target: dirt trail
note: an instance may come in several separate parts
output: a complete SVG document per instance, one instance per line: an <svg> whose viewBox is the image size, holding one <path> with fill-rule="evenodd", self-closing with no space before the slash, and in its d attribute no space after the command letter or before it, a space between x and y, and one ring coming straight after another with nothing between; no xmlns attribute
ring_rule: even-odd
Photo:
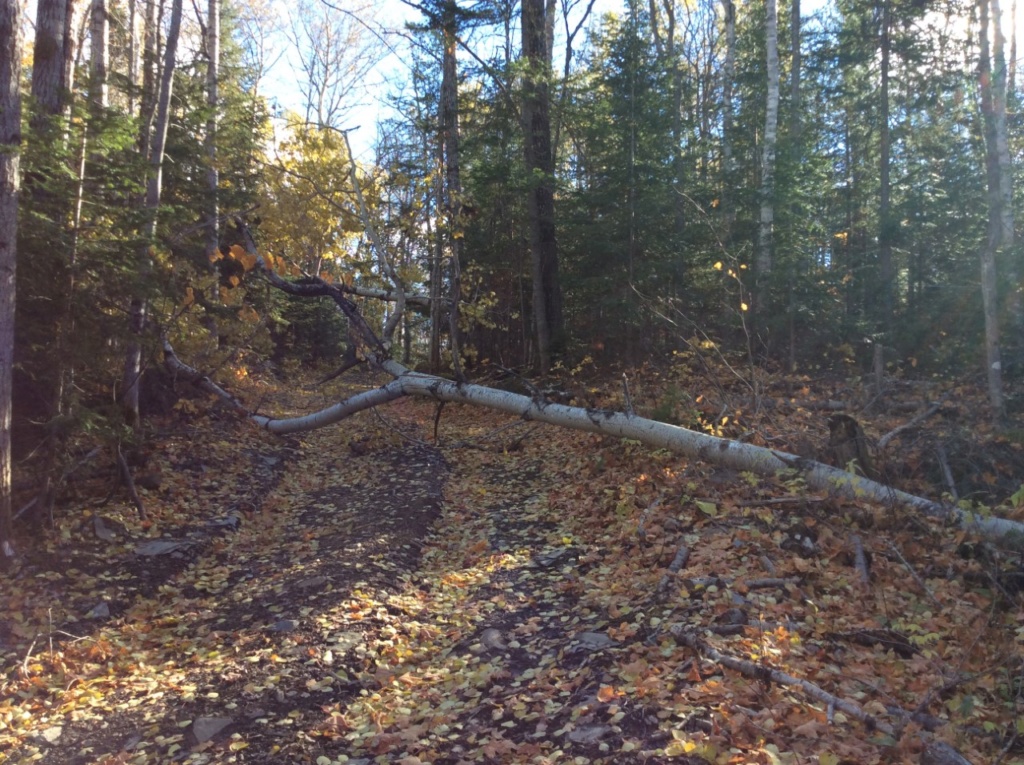
<svg viewBox="0 0 1024 765"><path fill-rule="evenodd" d="M337 427L282 441L213 415L167 429L154 461L163 467L164 484L146 497L152 519L142 524L126 507L78 507L1 596L0 763L401 763L567 763L916 763L920 739L887 740L785 688L757 683L677 646L669 630L680 623L713 633L719 650L793 671L884 716L886 704L912 709L947 681L952 666L983 679L922 707L928 714L1004 726L1005 686L985 684L986 668L1013 652L982 653L1001 634L987 601L968 589L948 554L940 570L931 564L954 545L939 528L890 526L903 560L876 542L870 591L857 583L842 509L803 494L800 485L712 470L636 444L520 423L468 408L446 407L433 444L433 409L424 401L400 401L379 415L367 411ZM294 390L274 393L281 412L312 408L341 391L312 395ZM861 524L900 524L883 508L854 508ZM683 546L691 553L684 572L666 578L666 568ZM923 595L907 577L907 565L929 580ZM163 554L139 553L156 542L167 548Z"/></svg>

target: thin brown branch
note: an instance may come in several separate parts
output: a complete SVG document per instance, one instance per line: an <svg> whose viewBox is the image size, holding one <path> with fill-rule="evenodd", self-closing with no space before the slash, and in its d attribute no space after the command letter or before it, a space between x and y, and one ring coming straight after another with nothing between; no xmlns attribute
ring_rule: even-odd
<svg viewBox="0 0 1024 765"><path fill-rule="evenodd" d="M903 432L914 427L938 412L949 397L951 393L947 393L927 409L907 422L895 428L880 438L877 443L877 447L879 451L885 449L889 442Z"/></svg>
<svg viewBox="0 0 1024 765"><path fill-rule="evenodd" d="M860 706L853 702L835 695L815 684L764 664L760 664L721 653L696 634L688 625L679 624L670 629L671 634L681 643L720 665L738 672L752 679L767 683L772 683L802 690L804 694L822 703L835 708L860 721L870 729L892 735L896 732L893 726L864 711Z"/></svg>
<svg viewBox="0 0 1024 765"><path fill-rule="evenodd" d="M141 519L147 519L147 514L144 505L138 493L133 476L121 449L120 444L118 444L116 450L117 460L123 482L129 493L131 499L137 510L138 514Z"/></svg>

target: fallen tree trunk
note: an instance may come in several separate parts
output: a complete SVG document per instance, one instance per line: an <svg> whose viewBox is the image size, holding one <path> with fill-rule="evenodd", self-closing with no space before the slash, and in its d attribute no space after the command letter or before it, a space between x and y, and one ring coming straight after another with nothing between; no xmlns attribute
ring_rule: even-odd
<svg viewBox="0 0 1024 765"><path fill-rule="evenodd" d="M339 422L358 412L407 396L418 396L446 402L481 406L533 421L621 438L632 439L654 448L665 448L687 457L742 471L770 476L793 470L802 476L810 489L838 497L906 508L958 524L972 531L991 537L1024 536L1024 524L996 517L984 517L907 493L834 467L783 452L714 436L625 413L568 406L474 384L453 382L436 376L411 371L391 359L377 360L375 365L395 378L382 387L355 395L329 407L301 417L277 419L249 412L242 403L176 358L169 344L165 342L165 358L170 370L188 375L205 389L227 400L261 428L280 435L311 430Z"/></svg>
<svg viewBox="0 0 1024 765"><path fill-rule="evenodd" d="M686 457L770 477L791 470L801 475L811 489L833 496L906 508L953 523L986 536L1012 539L1019 545L1024 539L1024 524L996 517L985 517L897 490L862 476L784 452L735 441L640 417L631 412L588 409L549 402L538 394L533 397L415 372L390 358L391 335L397 323L386 324L384 339L379 338L344 289L318 279L299 284L287 281L268 268L243 220L236 220L248 253L253 256L264 279L285 293L306 297L330 297L349 321L350 331L368 363L392 376L392 381L377 389L361 393L321 410L301 417L277 419L249 411L242 402L178 359L168 341L164 338L165 362L174 373L187 375L197 385L224 399L260 427L280 435L311 430L339 422L356 413L407 396L421 396L441 402L461 403L494 409L520 418L620 438L633 439L651 447L668 449ZM391 268L379 251L385 274ZM401 285L396 283L396 291L403 293Z"/></svg>

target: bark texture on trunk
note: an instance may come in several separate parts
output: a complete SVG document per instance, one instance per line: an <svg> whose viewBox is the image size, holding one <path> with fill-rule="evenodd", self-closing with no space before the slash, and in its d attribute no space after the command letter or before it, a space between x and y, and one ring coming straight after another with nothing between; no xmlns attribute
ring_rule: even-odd
<svg viewBox="0 0 1024 765"><path fill-rule="evenodd" d="M533 310L540 372L546 373L555 359L561 352L564 341L562 298L558 274L558 252L555 222L554 197L554 171L551 138L549 83L551 73L550 48L547 39L548 24L544 0L522 0L521 10L523 56L526 62L522 115L525 136L524 149L527 173L530 180L527 203L529 221L533 284Z"/></svg>
<svg viewBox="0 0 1024 765"><path fill-rule="evenodd" d="M31 93L35 106L35 113L32 118L33 129L37 129L45 123L47 118L62 114L65 104L65 95L70 87L67 61L71 52L70 27L73 14L72 0L39 0L36 11L35 38L33 49L33 66L31 84Z"/></svg>
<svg viewBox="0 0 1024 765"><path fill-rule="evenodd" d="M107 0L93 0L91 9L90 28L90 40L91 46L89 96L92 107L102 109L108 106L109 35L109 13Z"/></svg>
<svg viewBox="0 0 1024 765"><path fill-rule="evenodd" d="M999 223L999 249L1006 253L1003 266L1005 283L1010 285L1006 296L1007 318L1015 343L1010 345L1024 346L1024 296L1021 285L1019 256L1014 252L1015 236L1015 219L1013 193L1013 169L1009 144L1007 119L1008 69L1005 50L1006 43L1003 31L1001 6L999 0L990 0L993 25L992 103L997 160L999 169L1000 218ZM1019 347L1017 353L1022 353Z"/></svg>
<svg viewBox="0 0 1024 765"><path fill-rule="evenodd" d="M21 107L19 80L22 52L21 20L22 0L0 0L0 113L0 568L5 568L13 560L11 473L12 372L14 361L14 340L18 199L20 183Z"/></svg>
<svg viewBox="0 0 1024 765"><path fill-rule="evenodd" d="M894 280L892 239L893 235L893 225L891 207L890 159L891 153L890 126L890 68L891 46L890 32L891 24L891 0L883 0L882 6L880 36L880 108L879 163L880 193L879 202L879 273L881 292L881 324L887 329L893 314L893 296Z"/></svg>
<svg viewBox="0 0 1024 765"><path fill-rule="evenodd" d="M981 86L981 105L984 127L989 208L988 215L988 238L980 253L981 283L985 329L986 368L990 405L994 423L998 426L1003 421L1004 409L996 255L1002 242L1004 223L1002 184L992 83L992 65L989 38L989 0L979 0L979 78Z"/></svg>
<svg viewBox="0 0 1024 765"><path fill-rule="evenodd" d="M778 49L778 25L776 0L766 0L767 94L765 124L761 159L760 216L757 241L756 268L758 277L764 277L771 273L773 264L772 237L774 222L775 171L780 83Z"/></svg>
<svg viewBox="0 0 1024 765"><path fill-rule="evenodd" d="M725 229L723 240L727 245L730 241L735 211L731 182L733 171L733 148L732 141L733 119L733 84L735 75L736 13L734 0L723 0L723 11L725 30L725 53L722 68L723 118L722 140L722 174L721 207Z"/></svg>
<svg viewBox="0 0 1024 765"><path fill-rule="evenodd" d="M443 141L445 185L445 201L448 223L448 241L451 256L450 269L450 296L449 327L453 369L457 377L461 377L461 335L459 323L459 307L461 300L461 260L463 229L463 214L459 143L458 84L457 52L458 10L455 0L448 0L444 3L442 21L443 49L441 96L440 106Z"/></svg>
<svg viewBox="0 0 1024 765"><path fill-rule="evenodd" d="M205 145L207 157L207 184L210 196L208 209L209 223L206 246L208 256L213 256L219 245L219 173L217 151L217 141L219 97L220 21L220 0L209 0L208 9L206 52L208 57L208 63L206 76L208 117L206 128Z"/></svg>
<svg viewBox="0 0 1024 765"><path fill-rule="evenodd" d="M279 420L248 411L244 404L218 385L178 359L169 343L164 340L164 359L170 370L243 412L256 425L278 435L303 432L334 424L360 412L410 395L441 401L486 407L526 420L639 441L653 448L666 448L686 456L737 470L772 476L788 471L797 471L811 489L846 498L904 507L961 524L975 532L994 536L1024 534L1024 524L1000 518L986 518L900 491L846 471L780 451L718 437L623 412L587 409L559 404L533 397L411 371L387 356L387 350L355 306L336 286L320 281L299 284L288 282L266 267L250 240L247 245L260 263L261 274L274 286L289 294L305 297L329 296L349 320L364 357L393 378L384 386L357 394L311 414Z"/></svg>

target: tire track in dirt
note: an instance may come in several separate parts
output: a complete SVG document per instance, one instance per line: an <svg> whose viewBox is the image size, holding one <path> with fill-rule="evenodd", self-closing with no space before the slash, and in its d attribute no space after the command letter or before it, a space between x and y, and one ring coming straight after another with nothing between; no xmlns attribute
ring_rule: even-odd
<svg viewBox="0 0 1024 765"><path fill-rule="evenodd" d="M337 746L324 746L325 761L336 762L343 752L359 763L386 762L452 764L473 761L513 763L571 761L603 763L661 762L651 749L666 743L654 708L633 699L607 695L607 688L621 683L612 665L626 661L631 647L616 638L606 610L581 598L580 574L599 563L572 534L569 520L551 508L547 494L563 480L564 456L557 443L540 436L518 454L464 449L450 455L452 471L445 493L445 507L426 548L422 567L412 582L421 590L406 617L422 627L392 660L379 663L377 691L336 707ZM647 751L631 754L628 741L643 740ZM471 421L456 418L460 433L472 430Z"/></svg>
<svg viewBox="0 0 1024 765"><path fill-rule="evenodd" d="M77 681L58 698L54 711L25 726L11 760L52 763L212 761L223 757L248 762L308 761L321 748L302 731L321 725L324 704L352 697L374 683L366 670L374 664L369 646L394 619L389 601L401 591L418 562L423 539L440 510L447 467L439 451L421 443L392 443L392 437L368 414L338 427L307 434L292 442L291 461L272 483L261 483L260 495L245 501L238 528L194 547L195 554L170 566L155 566L144 593L106 623L96 626L90 642L64 654L77 665ZM238 510L238 501L228 498L222 506L201 505L204 518ZM362 447L358 456L348 445L357 438ZM403 427L416 426L406 417Z"/></svg>

